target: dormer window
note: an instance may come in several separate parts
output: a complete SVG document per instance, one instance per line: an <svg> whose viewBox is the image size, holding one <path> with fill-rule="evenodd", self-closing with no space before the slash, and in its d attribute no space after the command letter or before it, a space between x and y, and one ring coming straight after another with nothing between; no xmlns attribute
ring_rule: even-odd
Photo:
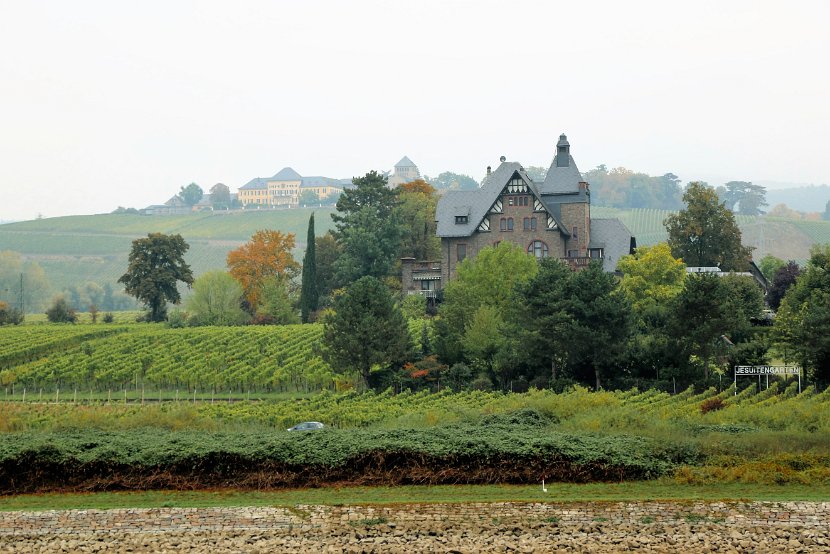
<svg viewBox="0 0 830 554"><path fill-rule="evenodd" d="M458 224L467 224L468 222L468 216L464 216L459 215L455 216L455 223Z"/></svg>

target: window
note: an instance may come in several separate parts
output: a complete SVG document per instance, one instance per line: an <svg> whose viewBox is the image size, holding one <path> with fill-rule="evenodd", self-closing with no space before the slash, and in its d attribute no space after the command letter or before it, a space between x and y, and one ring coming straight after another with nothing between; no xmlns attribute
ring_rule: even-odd
<svg viewBox="0 0 830 554"><path fill-rule="evenodd" d="M600 259L604 257L604 253L602 248L592 248L594 249L589 249L589 254L590 258L595 259Z"/></svg>
<svg viewBox="0 0 830 554"><path fill-rule="evenodd" d="M421 290L432 290L432 281L428 280L421 280Z"/></svg>
<svg viewBox="0 0 830 554"><path fill-rule="evenodd" d="M455 216L455 223L458 224L466 224L468 221L468 216L462 216L459 215Z"/></svg>
<svg viewBox="0 0 830 554"><path fill-rule="evenodd" d="M549 254L548 247L544 242L539 240L536 240L531 242L527 248L527 253L534 256L538 258L548 257Z"/></svg>
<svg viewBox="0 0 830 554"><path fill-rule="evenodd" d="M457 247L457 261L459 262L463 261L466 257L466 244L458 244Z"/></svg>
<svg viewBox="0 0 830 554"><path fill-rule="evenodd" d="M512 197L508 197L508 204L509 206L513 206L514 202L514 198L511 196Z"/></svg>
<svg viewBox="0 0 830 554"><path fill-rule="evenodd" d="M509 231L513 231L514 225L514 223L513 218L507 218L507 230Z"/></svg>
<svg viewBox="0 0 830 554"><path fill-rule="evenodd" d="M523 217L523 230L526 231L530 230L530 218L525 217L524 219Z"/></svg>
<svg viewBox="0 0 830 554"><path fill-rule="evenodd" d="M506 223L506 218L501 218L500 221L500 231L505 231L507 230Z"/></svg>
<svg viewBox="0 0 830 554"><path fill-rule="evenodd" d="M573 240L578 240L578 227L574 226L573 228L572 237L573 235Z"/></svg>
<svg viewBox="0 0 830 554"><path fill-rule="evenodd" d="M567 253L567 257L570 258L574 258L579 257L579 250L568 250Z"/></svg>
<svg viewBox="0 0 830 554"><path fill-rule="evenodd" d="M537 228L537 219L534 217L530 219L530 230L535 231Z"/></svg>

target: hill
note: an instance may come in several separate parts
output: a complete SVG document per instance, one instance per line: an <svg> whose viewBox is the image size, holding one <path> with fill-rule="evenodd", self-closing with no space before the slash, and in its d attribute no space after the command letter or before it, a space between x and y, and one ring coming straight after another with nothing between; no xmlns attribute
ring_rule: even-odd
<svg viewBox="0 0 830 554"><path fill-rule="evenodd" d="M331 207L313 209L272 210L220 213L198 213L179 216L145 216L129 214L109 214L52 218L5 224L0 227L0 251L9 250L21 253L25 259L35 261L43 267L54 292L91 281L101 285L110 284L115 291L122 288L115 283L127 266L127 258L132 240L151 232L180 233L191 246L185 258L197 276L212 269L224 268L227 253L247 240L258 229L269 228L296 234L297 240L296 258L300 259L305 248L306 224L312 211L317 212L316 231L320 236L332 228ZM737 216L746 244L755 247L755 260L771 254L783 259L807 260L812 243L830 243L830 222L793 220L782 218ZM666 240L667 234L662 222L672 211L651 209L620 209L594 206L591 211L594 218L616 217L621 219L635 235L639 245L649 245Z"/></svg>
<svg viewBox="0 0 830 554"><path fill-rule="evenodd" d="M191 246L185 257L196 276L213 269L224 268L227 253L242 244L257 230L267 228L295 234L297 238L297 258L304 252L308 218L313 211L317 213L315 228L320 236L333 227L329 215L334 209L326 207L314 209L271 210L236 212L207 212L176 216L148 216L129 214L108 214L51 218L6 224L0 227L0 251L9 250L21 253L26 260L36 261L44 270L54 292L91 281L102 285L109 284L116 290L122 289L115 281L124 273L132 240L154 232L181 234Z"/></svg>

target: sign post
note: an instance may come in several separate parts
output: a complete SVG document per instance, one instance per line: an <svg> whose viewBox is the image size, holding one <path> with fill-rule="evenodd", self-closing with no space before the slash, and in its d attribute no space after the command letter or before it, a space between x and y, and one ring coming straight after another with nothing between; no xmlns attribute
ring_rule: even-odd
<svg viewBox="0 0 830 554"><path fill-rule="evenodd" d="M734 375L735 395L737 395L737 376L753 376L757 375L760 383L760 378L762 375L766 376L768 389L769 375L796 375L798 379L798 392L801 393L802 389L801 382L802 368L799 366L764 366L735 366L734 371Z"/></svg>

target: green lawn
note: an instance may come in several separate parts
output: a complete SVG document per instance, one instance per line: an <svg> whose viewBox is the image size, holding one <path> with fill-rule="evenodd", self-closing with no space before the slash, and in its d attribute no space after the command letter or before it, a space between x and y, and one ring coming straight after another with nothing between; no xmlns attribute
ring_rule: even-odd
<svg viewBox="0 0 830 554"><path fill-rule="evenodd" d="M368 487L297 489L268 492L227 490L223 491L164 491L69 494L43 494L0 497L0 511L24 510L89 509L174 507L269 506L368 504L493 502L515 501L532 502L590 502L674 500L689 501L755 500L760 501L830 501L830 485L753 485L733 483L703 486L678 484L666 479L657 481L633 482L606 484L547 484L547 493L542 491L541 486L491 485Z"/></svg>

